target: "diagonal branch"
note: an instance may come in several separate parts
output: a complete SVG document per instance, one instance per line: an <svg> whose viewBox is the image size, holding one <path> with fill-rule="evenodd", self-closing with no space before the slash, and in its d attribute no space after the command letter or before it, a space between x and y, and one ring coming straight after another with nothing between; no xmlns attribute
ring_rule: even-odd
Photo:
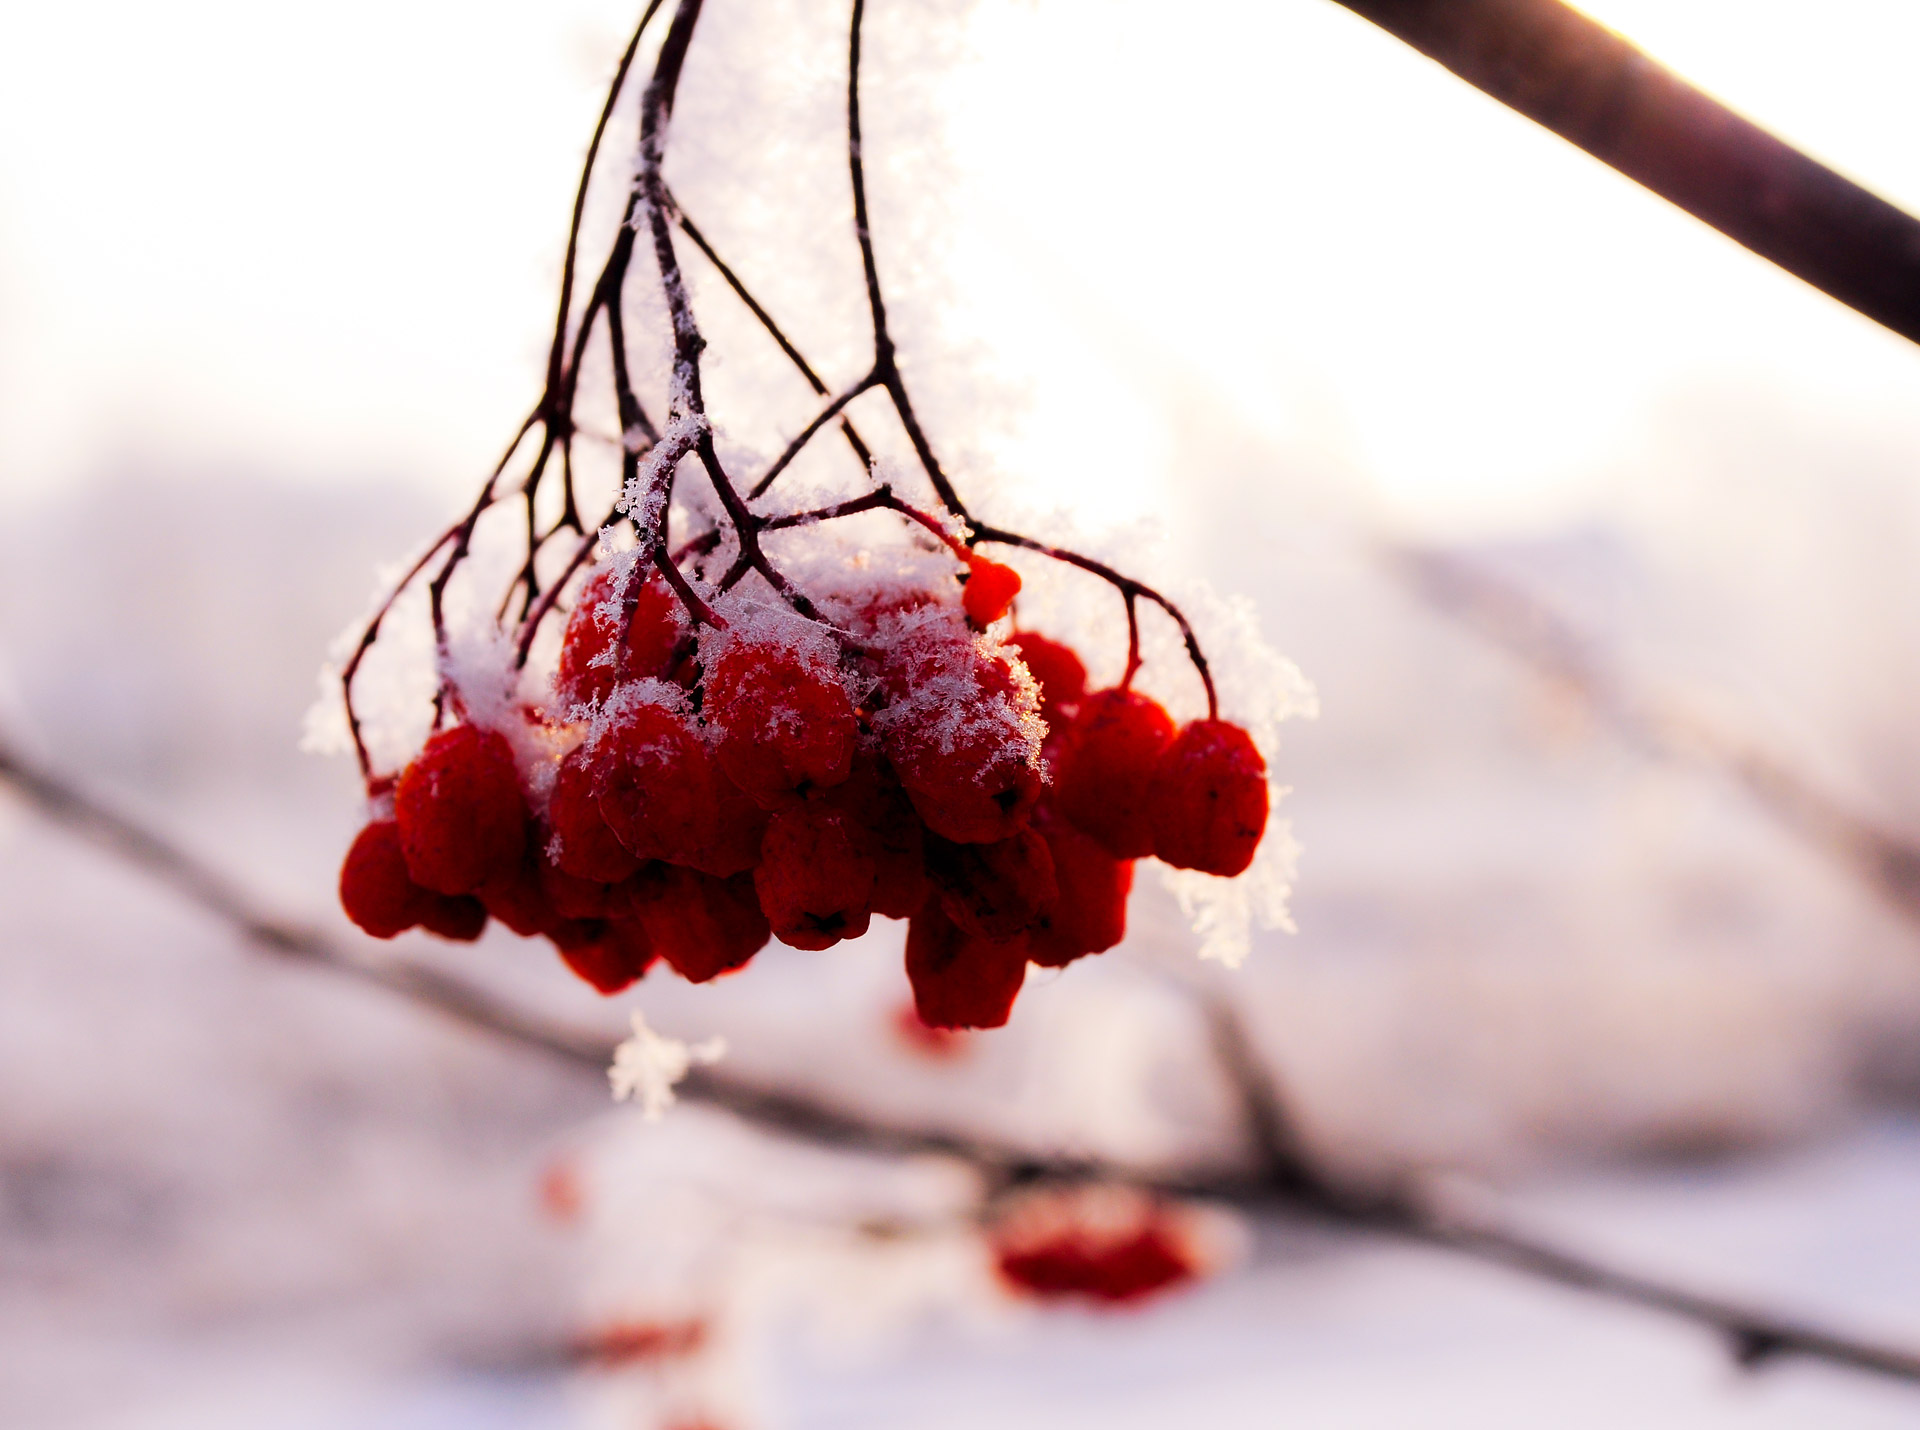
<svg viewBox="0 0 1920 1430"><path fill-rule="evenodd" d="M1773 136L1660 66L1621 37L1557 0L1337 0L1463 78L1751 250L1896 333L1920 343L1920 222Z"/></svg>

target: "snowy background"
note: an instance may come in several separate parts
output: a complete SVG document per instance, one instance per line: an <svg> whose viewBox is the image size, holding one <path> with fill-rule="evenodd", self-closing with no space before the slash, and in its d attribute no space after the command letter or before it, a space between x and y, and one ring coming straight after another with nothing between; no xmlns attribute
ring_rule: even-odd
<svg viewBox="0 0 1920 1430"><path fill-rule="evenodd" d="M1265 635L1316 681L1322 718L1286 726L1280 767L1304 855L1293 915L1223 987L1252 1021L1318 1156L1347 1175L1448 1174L1496 1187L1523 1224L1631 1265L1920 1345L1920 933L1714 772L1636 752L1576 701L1429 607L1380 556L1391 543L1445 547L1531 592L1587 632L1634 689L1703 713L1889 829L1919 838L1920 356L1465 87L1325 0L1153 7L1127 0L874 1L871 142L878 237L917 394L976 505L1070 516L1151 568L1254 600ZM296 753L320 658L389 564L465 499L534 395L575 166L631 13L603 0L530 7L341 4L320 17L205 1L169 7L93 4L0 11L0 732L346 938L331 882L361 810L351 768ZM548 1427L614 1414L607 1388L559 1367L614 1252L696 1245L656 1218L562 1223L542 1201L557 1167L586 1166L589 1201L717 1165L754 1201L765 1182L944 1206L954 1170L818 1165L690 1107L649 1133L609 1110L604 1084L368 992L265 963L170 895L0 801L0 1421L28 1427ZM1033 1313L997 1300L938 1236L914 1266L798 1273L741 1334L738 1385L774 1427L1301 1425L1894 1426L1920 1421L1920 1391L1808 1366L1741 1376L1706 1334L1430 1252L1269 1224L1217 1280L1136 1314ZM632 999L675 1035L727 1034L734 1066L885 1114L1154 1166L1231 1158L1238 1136L1189 999L1191 936L1146 879L1127 947L1030 990L1007 1031L935 1061L899 1036L898 929L822 956L771 948L743 978L704 990L646 983ZM678 189L838 379L858 373L834 121L841 17L789 0L713 0L689 73ZM1919 99L1900 69L1920 30L1906 5L1620 0L1587 7L1717 94L1912 210L1920 209ZM437 956L563 1018L617 1032L628 999L604 1006L546 955L503 934ZM764 446L807 411L708 288L730 438ZM879 1325L822 1336L820 1304Z"/></svg>

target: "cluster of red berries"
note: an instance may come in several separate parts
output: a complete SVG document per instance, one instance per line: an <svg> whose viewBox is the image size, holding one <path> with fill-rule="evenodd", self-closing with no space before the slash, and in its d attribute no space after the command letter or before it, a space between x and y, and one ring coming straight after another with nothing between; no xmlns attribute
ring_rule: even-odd
<svg viewBox="0 0 1920 1430"><path fill-rule="evenodd" d="M1089 1187L1031 1193L993 1225L989 1238L1000 1277L1019 1292L1046 1300L1086 1300L1109 1304L1134 1302L1205 1275L1210 1259L1192 1215L1178 1205L1123 1188Z"/></svg>
<svg viewBox="0 0 1920 1430"><path fill-rule="evenodd" d="M627 987L658 960L701 983L745 964L770 939L813 950L865 933L873 915L909 920L905 962L921 1020L933 1028L990 1027L1004 1024L1030 964L1056 968L1119 943L1137 857L1230 877L1249 866L1269 812L1265 764L1244 729L1210 718L1179 727L1156 701L1127 687L1087 692L1085 666L1068 646L1027 631L998 640L984 631L1005 612L1019 581L1009 569L975 557L966 581L858 583L818 600L826 622L740 600L697 631L660 577L609 564L584 585L565 633L549 708L518 713L524 727L505 732L464 719L435 733L392 785L392 812L364 827L347 855L339 889L349 917L378 938L418 926L452 939L475 939L489 918L551 942L574 971L605 994Z"/></svg>

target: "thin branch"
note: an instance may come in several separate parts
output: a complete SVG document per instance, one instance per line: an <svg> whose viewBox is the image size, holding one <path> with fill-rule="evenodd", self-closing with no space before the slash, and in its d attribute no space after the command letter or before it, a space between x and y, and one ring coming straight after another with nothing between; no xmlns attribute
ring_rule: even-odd
<svg viewBox="0 0 1920 1430"><path fill-rule="evenodd" d="M975 544L1004 544L1034 551L1099 576L1117 589L1126 601L1130 640L1127 676L1129 682L1140 661L1136 601L1143 598L1162 609L1178 626L1189 660L1201 680L1208 701L1209 719L1219 719L1217 692L1210 669L1193 628L1182 611L1159 591L1096 560L995 526L976 527L972 539Z"/></svg>
<svg viewBox="0 0 1920 1430"><path fill-rule="evenodd" d="M1261 1085L1271 1086L1236 1024L1211 1013L1216 1049L1246 1101L1263 1163L1256 1176L1143 1177L1130 1169L1097 1161L1042 1157L997 1140L884 1123L848 1109L706 1069L694 1070L679 1089L687 1098L720 1107L771 1131L834 1147L900 1154L936 1153L967 1160L1000 1184L1038 1178L1123 1180L1155 1191L1228 1200L1251 1211L1307 1213L1352 1230L1381 1233L1445 1248L1556 1284L1674 1316L1721 1333L1743 1365L1796 1354L1920 1384L1920 1354L1603 1265L1508 1228L1492 1216L1406 1194L1376 1195L1339 1188L1314 1173ZM278 917L237 882L159 834L0 745L0 778L46 818L137 869L223 921L261 950L382 988L462 1023L598 1074L612 1058L611 1042L524 1013L465 979L391 951L370 957L302 924Z"/></svg>
<svg viewBox="0 0 1920 1430"><path fill-rule="evenodd" d="M645 31L664 0L650 0L617 66L587 150L570 218L554 335L549 356L546 397L550 400L558 396L561 388L569 309L577 260L580 230L597 154ZM591 313L582 322L583 331L591 322ZM549 418L559 418L563 413L549 412Z"/></svg>
<svg viewBox="0 0 1920 1430"><path fill-rule="evenodd" d="M848 157L853 196L855 233L860 248L875 347L873 370L886 390L919 461L942 503L955 517L968 521L968 512L938 460L914 410L898 367L896 351L887 326L885 306L871 234L864 174L859 98L862 30L866 0L853 0L850 27L848 83Z"/></svg>
<svg viewBox="0 0 1920 1430"><path fill-rule="evenodd" d="M678 224L806 380L816 394L823 397L830 391L824 381L729 264L723 260L704 234L674 199ZM873 452L850 421L842 415L839 427L865 472L872 470Z"/></svg>
<svg viewBox="0 0 1920 1430"><path fill-rule="evenodd" d="M874 387L879 381L878 374L870 372L851 387L827 404L789 444L748 493L749 499L756 499L765 493L814 436L829 422L840 415L849 404Z"/></svg>

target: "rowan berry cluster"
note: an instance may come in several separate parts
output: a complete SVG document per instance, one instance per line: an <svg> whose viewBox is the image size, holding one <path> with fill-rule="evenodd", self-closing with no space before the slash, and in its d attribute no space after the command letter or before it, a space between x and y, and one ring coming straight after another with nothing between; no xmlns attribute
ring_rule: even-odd
<svg viewBox="0 0 1920 1430"><path fill-rule="evenodd" d="M1089 692L1084 664L1070 647L1031 631L997 635L1020 580L1011 569L975 556L939 576L878 581L850 569L837 588L816 591L816 617L735 593L715 598L699 626L664 579L627 556L592 570L574 601L547 704L517 709L518 729L497 730L462 717L433 734L392 784L390 805L355 838L340 875L341 902L360 928L382 938L417 926L451 939L475 939L491 917L520 934L548 939L574 972L605 994L621 991L659 962L700 983L745 965L770 939L811 951L866 933L874 916L907 920L906 966L921 1021L938 1029L1003 1025L1031 965L1059 968L1122 940L1135 860L1145 856L1227 877L1248 867L1267 821L1266 765L1243 729L1209 718L1179 728L1159 703L1126 685Z"/></svg>
<svg viewBox="0 0 1920 1430"><path fill-rule="evenodd" d="M543 393L467 512L426 549L372 615L340 672L346 727L376 812L348 852L339 887L349 916L380 938L415 926L451 939L476 939L490 920L548 942L592 986L612 994L662 962L695 983L741 967L772 939L815 951L866 932L875 917L907 920L906 961L920 1023L938 1030L1003 1024L1031 966L1059 967L1119 943L1138 858L1229 878L1247 869L1268 822L1266 767L1247 731L1218 719L1218 693L1193 626L1166 596L1100 561L976 518L964 502L909 394L889 325L867 205L859 102L862 4L850 11L845 150L873 360L836 395L667 186L663 170L676 96L703 0L676 0L638 98L638 153L625 172L624 218L594 279L576 269L601 143L634 75L657 4L649 4L616 72L580 178ZM681 243L735 296L823 403L770 462L722 452L702 375L706 348ZM377 773L356 701L355 678L409 589L424 595L437 663L431 734L395 777ZM1109 585L1125 613L1128 658L1115 687L1090 691L1079 653L1034 631L1010 629L1021 577L983 548L1050 559ZM1171 620L1206 696L1207 717L1182 727L1132 683L1142 663L1141 609ZM812 488L853 494L811 509L773 487L821 434L836 430L858 467L859 485ZM643 393L625 287L635 273L657 280L672 354L663 392ZM476 597L499 659L477 686L455 657L451 602ZM506 531L515 571L497 600L474 590L470 558ZM612 507L596 522L586 444L611 414ZM848 518L905 524L907 542L834 542L824 530ZM581 385L594 372L612 379L595 404ZM913 456L913 476L896 475L887 448ZM895 487L923 483L917 507Z"/></svg>

